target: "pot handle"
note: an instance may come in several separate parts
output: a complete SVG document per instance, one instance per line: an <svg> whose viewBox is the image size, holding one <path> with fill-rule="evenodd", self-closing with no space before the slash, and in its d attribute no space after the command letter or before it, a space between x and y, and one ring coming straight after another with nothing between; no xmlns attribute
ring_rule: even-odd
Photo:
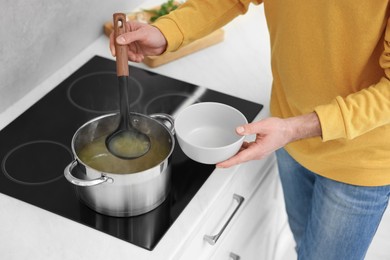
<svg viewBox="0 0 390 260"><path fill-rule="evenodd" d="M64 175L67 180L73 184L77 186L81 186L86 187L98 185L103 183L106 182L112 183L113 179L102 174L100 178L89 180L84 180L77 178L72 174L72 170L78 165L78 161L74 159L64 170Z"/></svg>
<svg viewBox="0 0 390 260"><path fill-rule="evenodd" d="M165 126L167 126L169 130L172 134L173 136L175 133L174 123L174 119L171 115L163 113L157 113L149 115L150 117L163 122Z"/></svg>

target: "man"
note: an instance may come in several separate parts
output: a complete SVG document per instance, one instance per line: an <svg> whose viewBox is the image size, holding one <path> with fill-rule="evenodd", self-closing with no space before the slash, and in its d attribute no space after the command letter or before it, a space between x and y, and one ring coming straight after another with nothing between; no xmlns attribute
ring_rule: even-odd
<svg viewBox="0 0 390 260"><path fill-rule="evenodd" d="M237 16L246 12L250 5L263 3L271 40L271 61L273 76L271 103L272 117L236 128L237 133L243 135L256 134L256 141L244 144L241 152L226 161L219 163L216 167L227 167L247 161L263 158L276 150L289 221L295 239L298 259L363 259L379 224L388 203L390 191L390 41L389 0L361 1L345 0L341 1L243 0L227 0L213 1L189 0L176 10L156 21L153 26L129 22L130 32L116 39L118 44L129 44L129 60L137 62L142 61L144 55L159 55L165 52L174 51L192 41L205 35L226 24ZM113 40L111 36L111 48L114 56Z"/></svg>

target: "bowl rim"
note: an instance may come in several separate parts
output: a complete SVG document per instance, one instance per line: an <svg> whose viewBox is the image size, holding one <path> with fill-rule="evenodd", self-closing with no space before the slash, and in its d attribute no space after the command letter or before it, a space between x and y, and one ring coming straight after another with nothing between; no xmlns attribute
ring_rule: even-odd
<svg viewBox="0 0 390 260"><path fill-rule="evenodd" d="M246 135L240 135L236 134L239 138L233 142L223 146L215 147L207 147L192 143L192 142L188 141L188 138L184 138L180 133L180 129L179 132L177 126L178 119L184 117L184 112L194 108L196 106L201 106L210 105L228 108L232 111L233 111L244 119L244 124L248 124L248 121L244 114L239 110L232 106L223 103L215 102L202 102L194 104L193 104L185 108L179 113L175 119L175 132L176 136L187 144L197 149L210 150L217 150L224 149L237 145L237 143L243 143L245 136Z"/></svg>

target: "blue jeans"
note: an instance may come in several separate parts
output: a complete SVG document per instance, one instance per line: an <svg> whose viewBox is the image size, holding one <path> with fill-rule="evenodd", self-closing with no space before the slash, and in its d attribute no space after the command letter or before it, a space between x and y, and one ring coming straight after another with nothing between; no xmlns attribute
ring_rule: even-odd
<svg viewBox="0 0 390 260"><path fill-rule="evenodd" d="M316 174L308 170L295 161L283 148L276 152L282 186L283 188L289 224L295 240L298 259L303 260L349 260L364 259L365 255L380 222L388 203L390 191L390 185L374 187L355 186L331 180Z"/></svg>

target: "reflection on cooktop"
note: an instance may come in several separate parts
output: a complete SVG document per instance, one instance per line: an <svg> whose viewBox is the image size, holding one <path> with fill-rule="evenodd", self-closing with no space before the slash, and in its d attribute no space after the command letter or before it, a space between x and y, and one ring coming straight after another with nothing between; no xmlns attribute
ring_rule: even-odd
<svg viewBox="0 0 390 260"><path fill-rule="evenodd" d="M196 163L185 156L177 144L170 158L171 170L171 190L165 202L155 209L140 216L119 218L102 215L90 209L79 201L75 188L63 177L64 168L73 160L70 146L73 135L81 125L98 116L118 111L117 98L118 93L115 61L95 56L2 130L0 132L0 158L1 162L0 185L0 192L85 225L143 248L152 250L174 222L213 171L215 166ZM130 66L129 98L132 111L144 114L161 113L175 114L178 109L197 102L219 102L228 104L239 109L251 122L263 106L202 87Z"/></svg>

